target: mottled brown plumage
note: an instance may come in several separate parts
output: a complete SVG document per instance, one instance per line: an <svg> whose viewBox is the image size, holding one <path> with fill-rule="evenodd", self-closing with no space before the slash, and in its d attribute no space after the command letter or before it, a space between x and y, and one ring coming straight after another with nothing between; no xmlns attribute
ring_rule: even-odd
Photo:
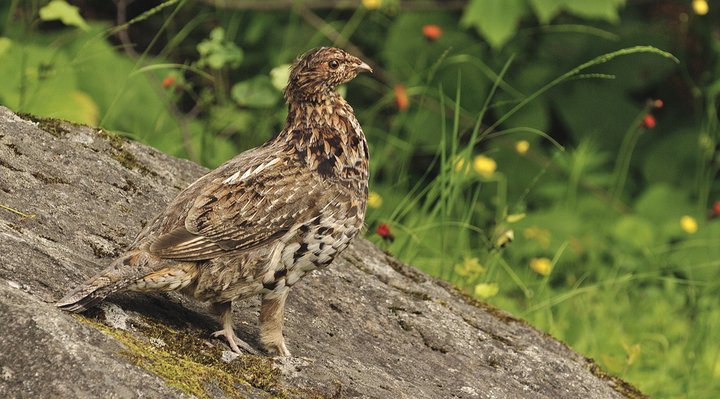
<svg viewBox="0 0 720 399"><path fill-rule="evenodd" d="M362 227L366 207L368 176L368 152L365 137L351 107L335 90L336 86L353 79L358 73L371 70L367 64L337 48L320 48L306 53L293 65L285 92L289 111L285 127L276 138L259 147L244 152L196 181L178 195L159 216L140 233L124 254L103 271L82 284L58 302L57 306L70 311L81 311L118 291L167 291L176 290L205 301L210 301L221 315L223 328L213 335L226 337L233 350L254 350L236 337L232 327L231 301L261 294L262 298L260 318L261 340L269 351L285 356L289 355L282 333L284 305L290 287L309 271L329 264L349 243Z"/></svg>

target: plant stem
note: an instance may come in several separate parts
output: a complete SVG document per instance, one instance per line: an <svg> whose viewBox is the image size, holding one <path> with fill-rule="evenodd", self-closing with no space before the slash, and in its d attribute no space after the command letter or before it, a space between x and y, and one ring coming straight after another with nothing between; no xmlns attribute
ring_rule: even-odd
<svg viewBox="0 0 720 399"><path fill-rule="evenodd" d="M621 202L620 198L626 182L633 151L641 134L646 130L640 126L645 115L647 115L652 106L646 105L631 123L624 136L623 141L620 147L619 152L613 174L613 187L611 193L612 202Z"/></svg>

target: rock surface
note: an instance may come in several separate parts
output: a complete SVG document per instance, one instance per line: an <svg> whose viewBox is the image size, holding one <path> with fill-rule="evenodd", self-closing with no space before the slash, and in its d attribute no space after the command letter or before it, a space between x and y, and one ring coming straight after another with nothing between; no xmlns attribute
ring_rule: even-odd
<svg viewBox="0 0 720 399"><path fill-rule="evenodd" d="M602 398L644 397L633 387L600 371L596 365L547 335L506 314L471 301L448 286L392 258L361 238L328 268L308 275L290 294L286 317L286 332L289 348L296 357L285 360L231 355L223 341L209 337L219 324L204 305L177 295L116 294L99 309L82 316L66 314L52 305L65 291L102 268L132 240L137 232L182 188L206 171L202 167L95 129L49 120L34 122L0 107L0 349L0 397L7 398L165 398L202 397L381 398ZM241 338L257 347L257 300L235 306L236 331Z"/></svg>

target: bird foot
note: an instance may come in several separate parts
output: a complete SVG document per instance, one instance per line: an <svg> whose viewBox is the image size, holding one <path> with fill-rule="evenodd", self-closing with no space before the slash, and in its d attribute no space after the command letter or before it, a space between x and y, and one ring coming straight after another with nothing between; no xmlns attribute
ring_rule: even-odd
<svg viewBox="0 0 720 399"><path fill-rule="evenodd" d="M281 342L281 343L275 346L274 350L279 357L288 358L292 356L290 352L287 348L284 341Z"/></svg>
<svg viewBox="0 0 720 399"><path fill-rule="evenodd" d="M226 338L231 349L235 352L241 354L244 352L249 353L253 355L260 356L260 352L255 349L247 343L236 336L232 328L228 329L227 328L217 331L212 334L213 337L218 337L222 336ZM240 348L242 348L242 352Z"/></svg>

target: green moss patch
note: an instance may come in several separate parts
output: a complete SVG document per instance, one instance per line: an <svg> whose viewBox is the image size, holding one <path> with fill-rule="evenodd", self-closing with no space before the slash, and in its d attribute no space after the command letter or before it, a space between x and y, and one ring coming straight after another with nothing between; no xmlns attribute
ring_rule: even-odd
<svg viewBox="0 0 720 399"><path fill-rule="evenodd" d="M67 123L71 125L80 126L80 125L70 122L59 119L51 118L39 117L31 114L25 113L19 113L18 116L23 119L31 121L37 123L39 128L47 132L56 137L63 137L70 131L62 125Z"/></svg>
<svg viewBox="0 0 720 399"><path fill-rule="evenodd" d="M119 135L100 129L97 134L102 138L106 140L113 150L113 158L126 168L139 170L141 173L155 175L157 174L151 170L137 160L135 156L124 148L125 139ZM21 113L17 115L24 119L37 123L38 127L56 137L60 138L68 134L71 131L65 126L85 126L76 123L59 119L39 117L31 114Z"/></svg>
<svg viewBox="0 0 720 399"><path fill-rule="evenodd" d="M587 362L586 367L592 374L605 381L609 381L611 386L615 391L629 399L649 399L649 397L644 394L631 384L613 375L607 373L598 366L593 359L585 357Z"/></svg>
<svg viewBox="0 0 720 399"><path fill-rule="evenodd" d="M123 344L126 349L121 352L135 363L146 370L161 377L170 385L188 394L194 395L199 398L211 398L213 390L222 390L228 397L243 398L254 388L264 391L269 398L285 398L289 393L279 385L279 370L273 367L272 359L258 356L242 355L228 364L222 360L222 350L204 339L201 331L178 331L151 319L143 319L144 325L134 326L141 334L115 329L91 319L78 317L84 322L113 337Z"/></svg>
<svg viewBox="0 0 720 399"><path fill-rule="evenodd" d="M125 139L118 135L102 130L98 130L98 136L99 136L107 141L114 151L113 158L119 162L123 166L128 169L138 169L141 173L146 174L156 175L156 173L152 171L143 164L139 162L135 156L124 148Z"/></svg>

